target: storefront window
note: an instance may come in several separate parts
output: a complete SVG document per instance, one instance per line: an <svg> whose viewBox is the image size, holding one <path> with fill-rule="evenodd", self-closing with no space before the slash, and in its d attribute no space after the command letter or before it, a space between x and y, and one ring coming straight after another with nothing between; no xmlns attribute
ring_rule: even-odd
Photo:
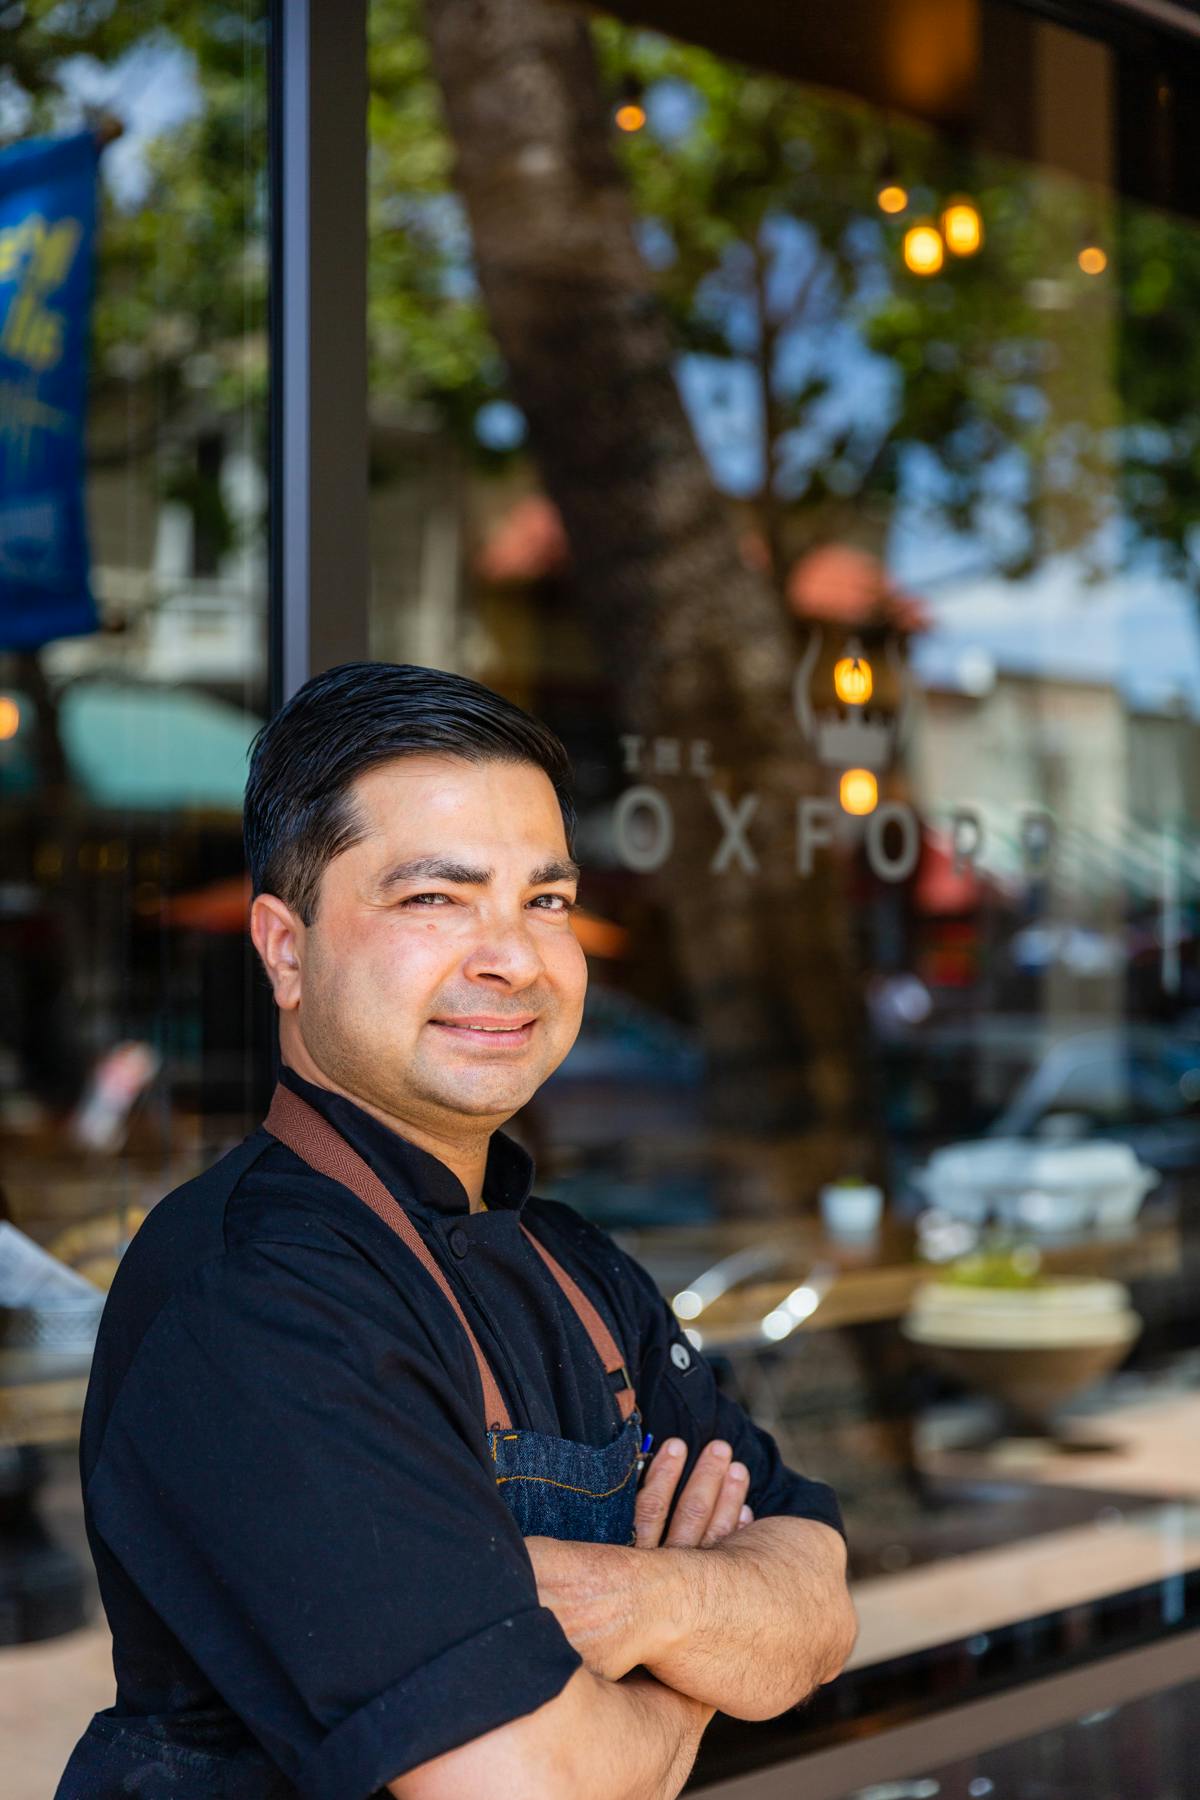
<svg viewBox="0 0 1200 1800"><path fill-rule="evenodd" d="M806 1716L754 1730L755 1755L776 1756L842 1719L966 1694L1179 1626L1194 1607L1199 1321L1195 1297L1200 1166L1200 848L1195 837L1200 658L1196 611L1197 444L1190 320L1200 298L1200 235L1159 167L1183 88L1157 76L1133 105L1113 49L1017 11L988 5L920 49L901 6L861 65L814 39L806 79L802 20L781 47L759 23L739 60L727 17L718 49L613 19L558 8L542 33L472 44L450 5L372 5L372 654L463 670L527 705L560 730L576 761L590 994L578 1045L519 1121L548 1191L617 1233L650 1267L694 1340L801 1467L837 1483L847 1510L862 1631L850 1674Z"/></svg>
<svg viewBox="0 0 1200 1800"><path fill-rule="evenodd" d="M0 1070L0 1278L5 1327L0 1354L0 1644L54 1634L81 1612L85 1562L57 1557L27 1520L39 1446L64 1490L77 1485L74 1445L94 1319L83 1307L75 1345L44 1341L22 1298L37 1273L11 1236L47 1249L91 1286L97 1305L144 1210L242 1136L255 1117L266 1067L246 932L240 813L247 747L266 709L266 10L251 0L219 7L54 5L29 2L0 13Z"/></svg>

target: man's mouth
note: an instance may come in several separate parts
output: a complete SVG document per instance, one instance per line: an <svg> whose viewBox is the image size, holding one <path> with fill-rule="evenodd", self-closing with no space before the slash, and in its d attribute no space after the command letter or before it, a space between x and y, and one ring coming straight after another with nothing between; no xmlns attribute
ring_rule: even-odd
<svg viewBox="0 0 1200 1800"><path fill-rule="evenodd" d="M503 1019L479 1017L454 1017L430 1020L432 1024L445 1031L452 1033L463 1042L472 1041L497 1047L522 1045L528 1042L536 1020L533 1015L522 1019Z"/></svg>

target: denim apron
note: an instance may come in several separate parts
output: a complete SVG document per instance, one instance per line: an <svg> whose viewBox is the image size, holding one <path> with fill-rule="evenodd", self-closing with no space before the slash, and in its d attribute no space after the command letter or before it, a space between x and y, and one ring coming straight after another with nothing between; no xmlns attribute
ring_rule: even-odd
<svg viewBox="0 0 1200 1800"><path fill-rule="evenodd" d="M525 1226L525 1233L579 1318L604 1369L614 1397L615 1436L601 1448L512 1427L511 1416L495 1377L446 1277L401 1206L379 1178L324 1117L281 1083L276 1089L264 1126L318 1172L349 1188L403 1240L441 1290L471 1345L483 1391L487 1454L494 1467L497 1487L523 1536L542 1535L571 1541L628 1544L634 1541L634 1504L641 1465L642 1424L630 1378L610 1329L579 1286ZM297 1791L229 1710L215 1709L151 1717L122 1715L112 1708L96 1714L74 1750L55 1795L56 1800L293 1800Z"/></svg>

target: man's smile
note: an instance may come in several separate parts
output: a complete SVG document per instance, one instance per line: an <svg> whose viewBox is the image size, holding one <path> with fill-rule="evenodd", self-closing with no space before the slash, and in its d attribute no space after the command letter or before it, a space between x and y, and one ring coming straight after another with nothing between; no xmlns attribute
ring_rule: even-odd
<svg viewBox="0 0 1200 1800"><path fill-rule="evenodd" d="M526 1046L531 1040L536 1017L530 1016L518 1019L481 1015L472 1015L430 1020L431 1024L465 1044L470 1043L482 1048L495 1049L518 1048Z"/></svg>

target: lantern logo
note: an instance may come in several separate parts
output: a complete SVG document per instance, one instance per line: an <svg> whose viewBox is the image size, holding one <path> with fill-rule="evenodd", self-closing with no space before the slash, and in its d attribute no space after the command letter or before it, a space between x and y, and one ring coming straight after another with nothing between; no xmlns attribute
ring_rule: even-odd
<svg viewBox="0 0 1200 1800"><path fill-rule="evenodd" d="M895 644L889 642L887 654L900 698L896 711L867 711L875 690L874 674L857 640L848 642L834 672L835 705L815 705L812 694L813 675L821 657L823 638L820 629L814 629L795 675L793 685L793 705L798 724L817 762L832 770L865 770L878 773L890 766L906 734L911 706L911 686L906 666Z"/></svg>

